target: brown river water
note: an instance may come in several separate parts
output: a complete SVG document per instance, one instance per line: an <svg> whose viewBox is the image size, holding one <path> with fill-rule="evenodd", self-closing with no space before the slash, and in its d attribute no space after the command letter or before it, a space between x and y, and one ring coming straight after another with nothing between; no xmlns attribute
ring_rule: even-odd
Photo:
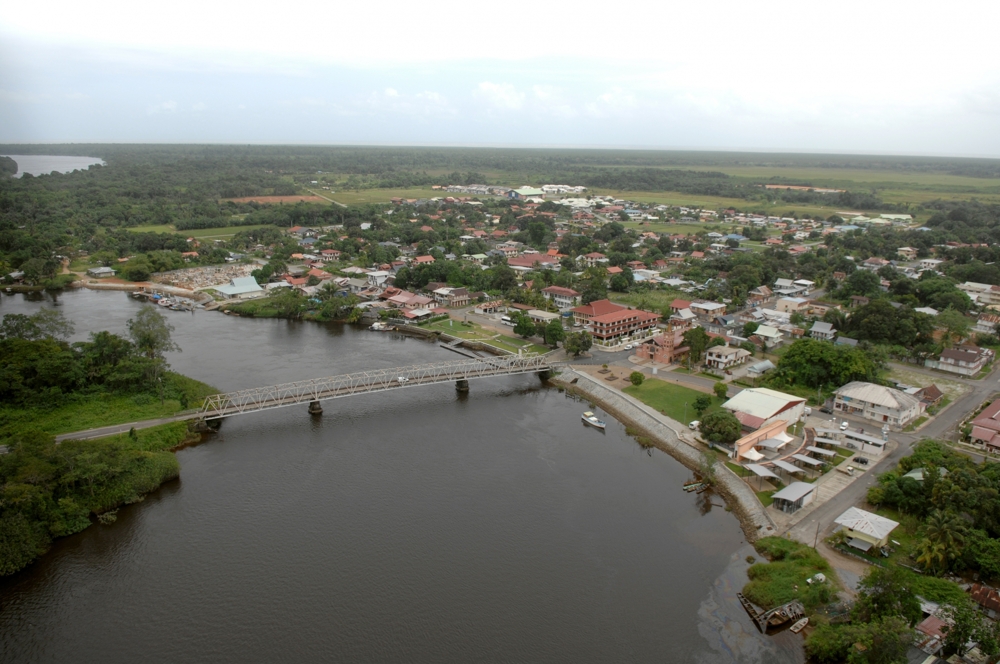
<svg viewBox="0 0 1000 664"><path fill-rule="evenodd" d="M535 375L475 380L467 396L444 384L327 401L322 417L310 418L304 405L232 418L202 444L178 452L182 477L119 512L118 520L61 540L38 563L0 582L0 660L7 662L322 662L599 662L802 663L801 637L759 635L734 596L746 581L748 548L734 516L721 508L721 498L680 491L690 473L667 455L643 450L610 417L604 434L581 424L580 413L590 407L540 383ZM430 342L343 325L234 318L215 313L166 312L183 352L169 356L173 369L226 390L460 357ZM101 328L121 333L139 305L120 292L74 291L58 296L1 296L0 314L31 312L56 305L76 323L78 340Z"/></svg>

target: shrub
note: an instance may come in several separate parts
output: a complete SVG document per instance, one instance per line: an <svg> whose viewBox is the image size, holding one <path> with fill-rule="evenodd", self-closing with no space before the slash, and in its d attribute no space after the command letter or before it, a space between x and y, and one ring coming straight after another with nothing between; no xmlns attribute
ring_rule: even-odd
<svg viewBox="0 0 1000 664"><path fill-rule="evenodd" d="M644 381L644 374L638 371L633 371L629 377L630 382L635 386L641 385Z"/></svg>

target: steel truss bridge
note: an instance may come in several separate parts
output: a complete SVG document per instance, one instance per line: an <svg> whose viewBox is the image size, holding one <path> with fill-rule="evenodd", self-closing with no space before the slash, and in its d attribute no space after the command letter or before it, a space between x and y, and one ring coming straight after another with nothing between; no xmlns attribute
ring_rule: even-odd
<svg viewBox="0 0 1000 664"><path fill-rule="evenodd" d="M310 405L310 412L321 412L318 402L336 398L449 382L458 382L487 377L544 372L556 366L548 355L517 356L508 355L466 359L394 368L371 370L324 378L306 380L213 395L205 400L200 417L207 420L306 403Z"/></svg>

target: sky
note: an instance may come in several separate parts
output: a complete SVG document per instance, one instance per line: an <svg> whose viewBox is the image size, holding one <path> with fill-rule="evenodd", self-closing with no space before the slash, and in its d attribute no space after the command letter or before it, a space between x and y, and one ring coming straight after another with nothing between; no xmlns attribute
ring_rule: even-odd
<svg viewBox="0 0 1000 664"><path fill-rule="evenodd" d="M501 3L301 0L290 4L177 0L171 3L141 3L130 0L4 2L0 6L0 142L165 142L612 147L886 153L1000 157L1000 61L993 32L1000 21L1000 2L848 1L826 4L761 0L571 2L512 0Z"/></svg>

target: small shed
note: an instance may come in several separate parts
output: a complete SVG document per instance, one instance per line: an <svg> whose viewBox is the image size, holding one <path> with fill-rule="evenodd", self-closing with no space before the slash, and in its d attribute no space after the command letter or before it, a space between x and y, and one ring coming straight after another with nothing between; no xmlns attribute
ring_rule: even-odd
<svg viewBox="0 0 1000 664"><path fill-rule="evenodd" d="M98 278L114 277L117 271L109 267L101 267L97 267L91 268L87 270L87 275Z"/></svg>
<svg viewBox="0 0 1000 664"><path fill-rule="evenodd" d="M815 485L804 482L794 482L772 496L772 503L776 509L788 513L793 513L811 502L815 495Z"/></svg>

